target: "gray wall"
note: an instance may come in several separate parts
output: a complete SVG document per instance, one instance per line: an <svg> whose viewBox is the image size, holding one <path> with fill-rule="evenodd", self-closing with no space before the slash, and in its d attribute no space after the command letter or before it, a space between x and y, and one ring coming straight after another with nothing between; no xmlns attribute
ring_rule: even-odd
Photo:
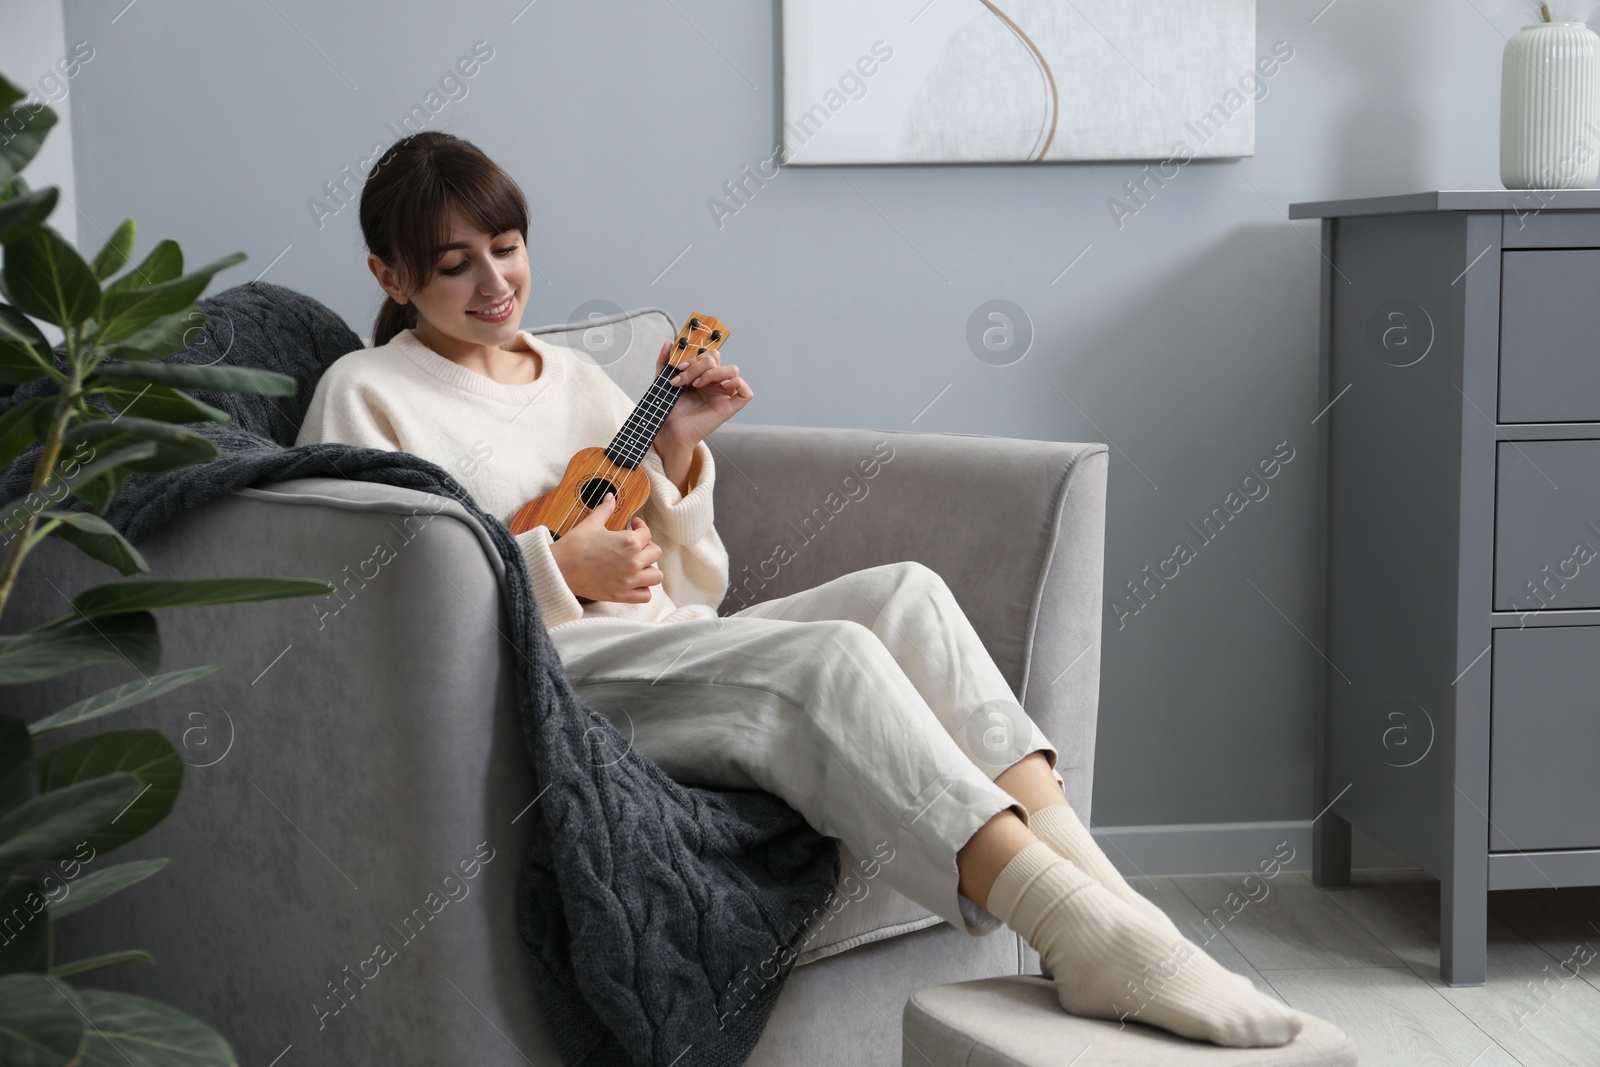
<svg viewBox="0 0 1600 1067"><path fill-rule="evenodd" d="M961 432L1111 444L1104 661L1095 815L1097 826L1310 819L1310 718L1322 661L1302 633L1312 635L1318 255L1316 224L1285 221L1288 202L1438 188L1497 187L1498 76L1505 37L1524 21L1515 6L1420 0L1261 0L1256 54L1287 40L1294 56L1266 85L1253 159L1187 164L1119 228L1108 206L1143 164L786 168L719 229L706 202L777 144L779 5L745 0L417 2L219 4L197 0L112 0L67 5L64 35L96 49L72 88L81 240L87 250L127 214L141 223L141 250L159 237L177 238L195 263L242 248L251 257L218 285L265 277L320 297L366 334L379 294L366 271L353 204L318 223L307 202L395 136L390 127L480 40L494 56L429 124L473 139L517 177L535 209L529 248L538 271L526 325L569 319L586 300L715 312L734 329L728 352L759 393L740 418L754 422ZM1023 307L1036 334L1026 358L1006 367L978 360L965 340L969 314L992 298ZM1295 455L1211 544L1191 529L1282 441ZM1110 600L1185 538L1199 553L1122 629Z"/></svg>
<svg viewBox="0 0 1600 1067"><path fill-rule="evenodd" d="M58 121L24 175L31 188L57 187L60 207L52 219L53 226L70 241L76 241L78 219L70 206L78 201L72 150L72 98L85 64L74 59L64 32L63 6L55 0L10 0L0 11L5 31L0 32L0 73L29 96L24 99L31 105L43 101L57 113ZM39 324L53 344L62 340L61 331L48 323ZM77 56L91 55L90 51L79 49Z"/></svg>

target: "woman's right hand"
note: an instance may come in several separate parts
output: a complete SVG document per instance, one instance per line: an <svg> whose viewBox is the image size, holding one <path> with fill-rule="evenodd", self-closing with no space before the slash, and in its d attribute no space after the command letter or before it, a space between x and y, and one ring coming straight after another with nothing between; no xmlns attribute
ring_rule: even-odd
<svg viewBox="0 0 1600 1067"><path fill-rule="evenodd" d="M663 550L654 543L643 519L636 515L631 519L629 529L620 531L607 530L605 525L616 506L614 494L608 494L585 518L552 544L551 552L569 588L575 596L591 600L627 603L647 603L653 594L650 587L663 581L663 574L655 564Z"/></svg>

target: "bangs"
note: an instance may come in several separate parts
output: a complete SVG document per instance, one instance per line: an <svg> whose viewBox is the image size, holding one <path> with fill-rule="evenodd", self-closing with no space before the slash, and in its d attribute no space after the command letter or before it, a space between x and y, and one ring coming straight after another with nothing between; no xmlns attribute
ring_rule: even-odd
<svg viewBox="0 0 1600 1067"><path fill-rule="evenodd" d="M403 282L411 290L426 285L450 237L452 210L458 210L467 222L492 236L515 230L525 241L528 224L528 208L518 185L502 170L493 164L471 163L451 153L435 153L397 192L395 207L394 253Z"/></svg>

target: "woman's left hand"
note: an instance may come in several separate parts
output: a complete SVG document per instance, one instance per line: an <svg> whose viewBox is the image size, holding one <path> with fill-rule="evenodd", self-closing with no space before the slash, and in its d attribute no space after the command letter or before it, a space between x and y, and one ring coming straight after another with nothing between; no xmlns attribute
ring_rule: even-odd
<svg viewBox="0 0 1600 1067"><path fill-rule="evenodd" d="M717 349L710 349L684 365L669 383L683 387L659 434L685 450L692 450L697 443L743 408L753 397L753 390L739 374L737 365L721 365ZM673 352L673 340L663 344L655 369L658 376Z"/></svg>

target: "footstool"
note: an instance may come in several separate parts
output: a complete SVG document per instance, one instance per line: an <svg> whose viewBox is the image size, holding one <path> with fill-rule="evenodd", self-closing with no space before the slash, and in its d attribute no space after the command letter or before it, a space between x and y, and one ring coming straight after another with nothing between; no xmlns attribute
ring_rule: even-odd
<svg viewBox="0 0 1600 1067"><path fill-rule="evenodd" d="M1300 1011L1306 1025L1291 1043L1276 1047L1234 1048L1185 1038L1148 1024L1083 1018L1066 1013L1059 1004L1052 981L1036 975L1009 975L922 989L910 995L903 1013L903 1067L1249 1067L1354 1067L1358 1061L1354 1041L1332 1024Z"/></svg>

